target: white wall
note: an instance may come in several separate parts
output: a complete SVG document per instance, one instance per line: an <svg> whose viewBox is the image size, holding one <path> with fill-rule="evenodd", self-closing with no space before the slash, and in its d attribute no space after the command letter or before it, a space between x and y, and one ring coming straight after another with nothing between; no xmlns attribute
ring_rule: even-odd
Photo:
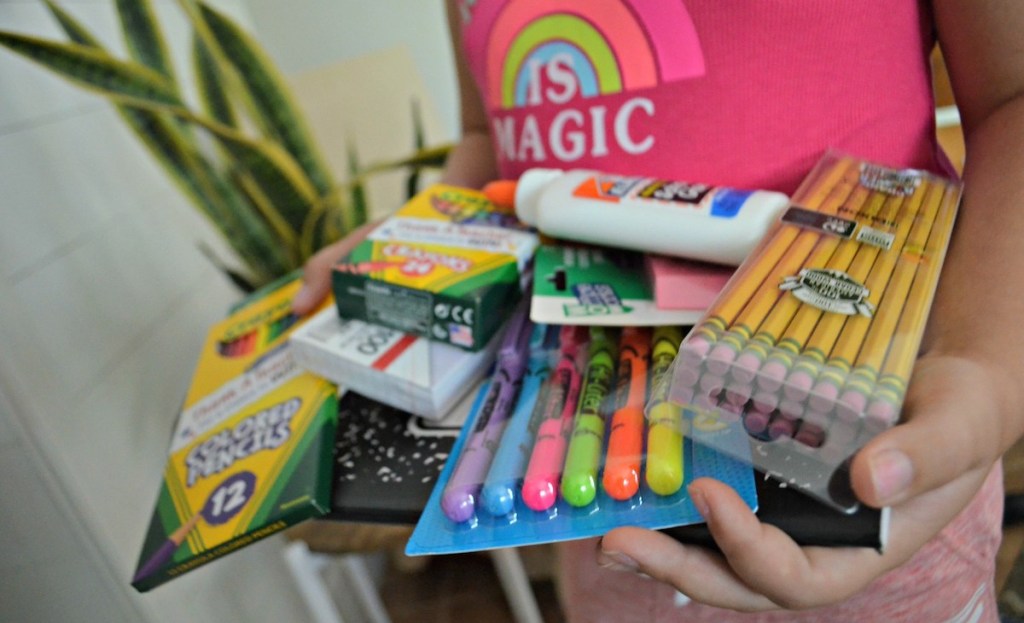
<svg viewBox="0 0 1024 623"><path fill-rule="evenodd" d="M306 613L280 558L280 540L271 539L246 548L141 596L128 585L156 497L170 431L207 327L221 316L238 295L195 249L199 240L224 248L134 139L107 103L6 52L0 51L0 514L0 621L302 621ZM61 36L39 0L1 0L0 27L43 36ZM111 1L63 0L62 4L105 41L115 41L117 28ZM186 29L175 0L154 0L172 42L180 46ZM243 0L222 0L213 3L253 25ZM300 30L275 29L277 45L290 50L290 38L308 44ZM381 19L376 3L349 1L337 5L375 7L366 16ZM265 24L271 3L262 1L259 14ZM303 12L312 25L322 21Z"/></svg>
<svg viewBox="0 0 1024 623"><path fill-rule="evenodd" d="M440 141L453 138L457 133L457 89L443 0L244 0L262 42L284 71L291 74L317 69L327 64L399 47L412 59L439 113L445 134L434 139Z"/></svg>

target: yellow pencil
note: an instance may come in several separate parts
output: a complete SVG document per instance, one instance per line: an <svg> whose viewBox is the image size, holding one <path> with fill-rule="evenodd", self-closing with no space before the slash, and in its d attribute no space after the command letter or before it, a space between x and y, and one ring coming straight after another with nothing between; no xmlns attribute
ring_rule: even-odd
<svg viewBox="0 0 1024 623"><path fill-rule="evenodd" d="M860 417L866 407L867 397L872 391L898 319L913 278L914 270L903 270L908 261L904 258L906 249L923 249L933 229L944 192L943 184L922 183L914 196L927 195L920 214L910 231L893 251L883 255L878 272L880 285L867 285L880 296L875 318L849 318L837 342L836 351L846 358L851 352L856 354L839 398L835 405L838 414L849 419ZM836 380L826 376L827 389L822 392L830 401L834 400L832 387L840 387Z"/></svg>
<svg viewBox="0 0 1024 623"><path fill-rule="evenodd" d="M782 279L795 273L811 254L823 233L788 225L778 233L790 232L796 234L774 267L760 282L747 303L725 333L721 335L708 354L705 365L712 374L723 377L728 371L731 363L777 302L782 293L778 286ZM849 175L844 175L843 180L833 187L818 210L825 214L837 214L856 193L856 166ZM730 288L728 298L732 298L735 291Z"/></svg>
<svg viewBox="0 0 1024 623"><path fill-rule="evenodd" d="M810 396L812 408L825 412L831 411L835 396L829 393L826 385L811 390L827 362L833 366L829 370L829 376L842 379L849 370L861 342L856 338L857 332L851 330L841 348L837 348L837 343L844 328L853 318L838 314L822 314L799 358L793 363L784 383L784 391L788 399L802 401ZM880 297L885 289L894 263L899 256L898 252L883 254L880 265L872 268L868 279L872 284L864 283L870 292ZM913 237L927 218L901 218L902 235L898 226L896 237ZM923 197L924 185L920 184L907 203L907 208L915 213ZM865 244L865 252L873 257L878 255L875 247ZM894 240L894 249L903 248L903 240ZM856 324L867 324L867 318L856 318Z"/></svg>
<svg viewBox="0 0 1024 623"><path fill-rule="evenodd" d="M732 369L733 377L742 382L749 382L754 379L772 348L776 347L780 334L787 333L785 343L779 345L779 351L796 353L802 349L803 341L799 341L801 332L808 335L821 315L821 309L805 304L795 296L785 296L780 289L778 302L741 354L737 357ZM809 259L801 266L801 270L822 268L845 272L858 269L863 273L858 279L863 280L871 263L863 266L865 259L861 257L862 243L836 236L824 236ZM858 218L869 219L878 218L889 223L897 214L902 201L899 197L887 197L881 192L871 193L866 200L860 198L868 192L859 186L849 204L857 207L863 200L864 208L855 210ZM779 374L776 378L781 382L784 374ZM861 259L853 269L856 259ZM789 327L795 324L794 329L790 332ZM799 319L794 318L801 312ZM769 378L767 385L772 386Z"/></svg>
<svg viewBox="0 0 1024 623"><path fill-rule="evenodd" d="M680 353L687 365L695 365L704 359L721 333L729 328L757 289L761 286L801 232L798 227L786 226L776 228L766 236L765 241L752 253L756 260L745 262L743 267L732 277L728 286L730 296L719 298L708 311L704 320L688 335ZM819 210L832 194L841 191L836 188L839 184L852 185L855 179L857 169L855 161L845 157L839 157L815 169L811 174L813 181L806 193L801 190L791 203Z"/></svg>
<svg viewBox="0 0 1024 623"><path fill-rule="evenodd" d="M952 232L960 190L960 185L951 183L946 186L941 208L934 226L922 253L915 253L916 249L907 247L903 259L903 265L917 269L913 285L908 295L888 353L882 367L875 394L867 410L867 426L884 428L890 426L897 421L906 388L916 360L927 312L933 299L945 252Z"/></svg>

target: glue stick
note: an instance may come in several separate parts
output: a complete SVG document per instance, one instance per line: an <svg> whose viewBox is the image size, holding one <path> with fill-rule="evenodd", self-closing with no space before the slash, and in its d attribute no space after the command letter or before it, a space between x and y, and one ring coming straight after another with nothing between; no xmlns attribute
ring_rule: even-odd
<svg viewBox="0 0 1024 623"><path fill-rule="evenodd" d="M693 259L735 266L739 265L779 217L790 201L784 193L763 190L745 191L703 184L606 174L593 171L537 168L525 171L515 185L514 204L518 218L550 237Z"/></svg>

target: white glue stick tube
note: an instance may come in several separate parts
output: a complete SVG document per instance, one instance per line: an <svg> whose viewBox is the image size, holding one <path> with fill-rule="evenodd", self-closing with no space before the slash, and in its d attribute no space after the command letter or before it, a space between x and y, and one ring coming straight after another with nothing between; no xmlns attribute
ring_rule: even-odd
<svg viewBox="0 0 1024 623"><path fill-rule="evenodd" d="M536 168L525 171L516 184L514 204L518 218L547 235L562 239L738 266L777 220L790 201L785 194L771 191L744 191L702 184L605 174L593 171Z"/></svg>

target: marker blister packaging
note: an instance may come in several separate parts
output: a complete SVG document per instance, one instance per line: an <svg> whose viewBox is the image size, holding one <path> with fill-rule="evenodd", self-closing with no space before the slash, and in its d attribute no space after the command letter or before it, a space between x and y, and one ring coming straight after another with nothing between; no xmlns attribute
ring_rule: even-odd
<svg viewBox="0 0 1024 623"><path fill-rule="evenodd" d="M715 430L745 431L750 441L750 455L756 468L845 512L853 512L858 505L849 485L848 463L853 454L870 439L897 422L949 242L961 192L961 184L920 170L898 170L837 153L826 153L805 180L777 224L742 265L680 347L663 391L672 403L695 410L703 427L705 441L725 451Z"/></svg>
<svg viewBox="0 0 1024 623"><path fill-rule="evenodd" d="M731 485L752 509L756 509L755 483L749 459L740 458L746 446L745 434L734 435L730 452L686 440L681 428L694 414L666 404L663 422L645 421L643 408L648 399L649 379L668 370L683 332L678 327L624 328L534 325L521 309L508 323L491 378L483 386L406 549L409 555L454 553L561 541L600 535L618 526L631 525L655 529L697 523L703 520L686 493L686 485L695 478L708 475Z"/></svg>

